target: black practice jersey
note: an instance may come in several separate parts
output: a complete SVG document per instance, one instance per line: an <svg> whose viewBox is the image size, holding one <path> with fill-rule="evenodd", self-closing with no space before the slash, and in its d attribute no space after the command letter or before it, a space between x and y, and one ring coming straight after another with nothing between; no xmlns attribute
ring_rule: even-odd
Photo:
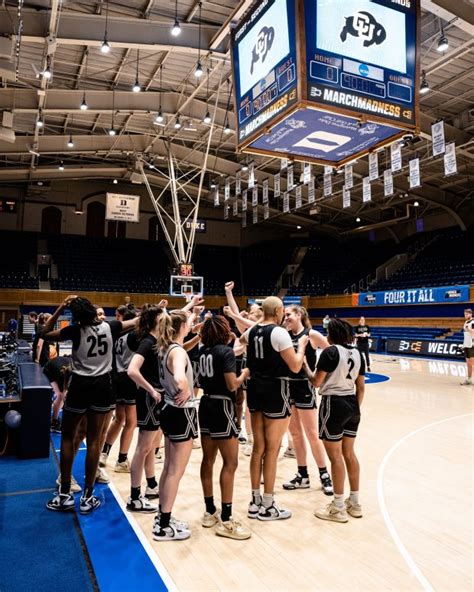
<svg viewBox="0 0 474 592"><path fill-rule="evenodd" d="M235 394L227 389L224 373L236 373L236 360L234 352L229 346L221 345L216 345L212 347L202 347L199 351L199 378L201 387L206 395L216 395L223 396L234 399Z"/></svg>
<svg viewBox="0 0 474 592"><path fill-rule="evenodd" d="M137 354L141 355L144 359L140 372L145 380L150 383L153 387L158 389L161 388L161 384L159 376L158 359L158 355L155 350L157 341L153 335L147 334L140 339L137 336L134 332L127 338L127 343L130 350Z"/></svg>
<svg viewBox="0 0 474 592"><path fill-rule="evenodd" d="M289 373L289 369L279 352L292 346L291 339L287 331L281 327L274 324L267 325L255 325L246 333L248 345L247 350L247 366L250 370L251 378L271 378L288 377Z"/></svg>
<svg viewBox="0 0 474 592"><path fill-rule="evenodd" d="M358 325L355 329L355 335L358 336L363 334L366 333L370 334L370 328L366 325ZM357 343L368 343L368 337L357 337Z"/></svg>
<svg viewBox="0 0 474 592"><path fill-rule="evenodd" d="M310 341L308 341L305 351L306 360L310 369L313 370L315 369L317 357L316 355L316 351L312 346ZM310 330L309 328L304 328L300 333L295 335L291 332L289 332L290 337L292 342L296 353L298 349L298 341L302 336L307 335L309 336ZM295 380L307 380L307 376L303 366L298 373L294 373L289 370L289 375L290 379Z"/></svg>

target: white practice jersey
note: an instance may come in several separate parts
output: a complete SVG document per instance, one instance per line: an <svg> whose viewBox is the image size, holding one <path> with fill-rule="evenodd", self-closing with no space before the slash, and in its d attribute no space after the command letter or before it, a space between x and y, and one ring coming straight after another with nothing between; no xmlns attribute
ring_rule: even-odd
<svg viewBox="0 0 474 592"><path fill-rule="evenodd" d="M80 339L78 347L72 349L72 370L74 374L89 376L99 376L111 371L112 367L113 347L114 343L110 326L106 321L99 324L80 328Z"/></svg>
<svg viewBox="0 0 474 592"><path fill-rule="evenodd" d="M168 368L167 364L169 355L173 349L183 347L176 343L172 343L164 354L160 353L159 358L159 368L160 380L162 387L164 390L164 402L172 406L178 406L175 402L175 398L179 391L179 389L172 373ZM186 354L187 359L186 370L186 377L191 394L191 398L187 401L183 407L197 407L199 401L194 395L193 385L194 381L192 365L188 355Z"/></svg>
<svg viewBox="0 0 474 592"><path fill-rule="evenodd" d="M470 331L474 329L474 319L470 319L464 323L463 332L463 347L466 348L471 348L473 345L473 337Z"/></svg>
<svg viewBox="0 0 474 592"><path fill-rule="evenodd" d="M135 353L128 347L128 335L121 335L118 339L115 345L116 367L118 373L122 373L127 371L132 358Z"/></svg>
<svg viewBox="0 0 474 592"><path fill-rule="evenodd" d="M339 345L332 345L330 349L336 347L339 355L339 359L336 367L332 372L328 373L324 381L319 390L319 395L330 395L343 396L354 395L356 391L355 382L360 373L362 364L360 352L355 348L350 348Z"/></svg>

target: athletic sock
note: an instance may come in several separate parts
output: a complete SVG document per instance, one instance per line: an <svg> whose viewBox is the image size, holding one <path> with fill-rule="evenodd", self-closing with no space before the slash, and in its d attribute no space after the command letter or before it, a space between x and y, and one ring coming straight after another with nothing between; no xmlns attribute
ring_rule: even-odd
<svg viewBox="0 0 474 592"><path fill-rule="evenodd" d="M102 453L106 453L104 454L109 455L112 446L111 444L105 443L103 449L102 448Z"/></svg>
<svg viewBox="0 0 474 592"><path fill-rule="evenodd" d="M299 475L303 478L308 478L307 466L298 466L298 471Z"/></svg>
<svg viewBox="0 0 474 592"><path fill-rule="evenodd" d="M222 503L221 508L221 521L226 522L231 518L232 514L232 503Z"/></svg>
<svg viewBox="0 0 474 592"><path fill-rule="evenodd" d="M166 512L168 513L162 512L161 511L160 518L160 528L165 529L163 528L169 527L171 515L171 512Z"/></svg>
<svg viewBox="0 0 474 592"><path fill-rule="evenodd" d="M261 489L254 489L256 490L252 490L252 499L253 503L257 505L261 505L262 501L260 490Z"/></svg>
<svg viewBox="0 0 474 592"><path fill-rule="evenodd" d="M344 494L334 494L334 505L340 510L344 509Z"/></svg>
<svg viewBox="0 0 474 592"><path fill-rule="evenodd" d="M121 463L125 462L127 460L128 454L126 453L122 453L120 452L118 456L118 462Z"/></svg>
<svg viewBox="0 0 474 592"><path fill-rule="evenodd" d="M355 504L359 504L359 491L351 491L350 494L350 501Z"/></svg>
<svg viewBox="0 0 474 592"><path fill-rule="evenodd" d="M214 515L216 511L216 507L214 503L214 499L212 495L207 497L205 495L204 499L206 510L209 514Z"/></svg>
<svg viewBox="0 0 474 592"><path fill-rule="evenodd" d="M70 492L71 485L71 481L64 481L61 479L60 489L60 493L65 494L69 494Z"/></svg>
<svg viewBox="0 0 474 592"><path fill-rule="evenodd" d="M270 508L273 504L274 498L273 494L271 494L263 493L262 500L262 504L266 509Z"/></svg>
<svg viewBox="0 0 474 592"><path fill-rule="evenodd" d="M93 487L86 487L85 490L84 496L85 498L89 498L92 497L93 493Z"/></svg>
<svg viewBox="0 0 474 592"><path fill-rule="evenodd" d="M322 467L318 467L320 477L321 479L324 474L329 474L326 466Z"/></svg>
<svg viewBox="0 0 474 592"><path fill-rule="evenodd" d="M149 488L153 489L158 486L155 476L149 478L148 477L146 478L147 484Z"/></svg>
<svg viewBox="0 0 474 592"><path fill-rule="evenodd" d="M141 491L141 487L131 487L131 499L134 500L138 500L140 497Z"/></svg>

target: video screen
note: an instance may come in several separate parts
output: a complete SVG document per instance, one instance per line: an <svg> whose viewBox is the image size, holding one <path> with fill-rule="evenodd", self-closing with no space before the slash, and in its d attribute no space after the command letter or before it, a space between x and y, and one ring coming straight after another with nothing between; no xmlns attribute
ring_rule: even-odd
<svg viewBox="0 0 474 592"><path fill-rule="evenodd" d="M407 73L406 38L406 16L401 12L375 3L370 0L314 0L317 4L317 18L316 47L322 50L354 59L360 62L372 64L402 73Z"/></svg>

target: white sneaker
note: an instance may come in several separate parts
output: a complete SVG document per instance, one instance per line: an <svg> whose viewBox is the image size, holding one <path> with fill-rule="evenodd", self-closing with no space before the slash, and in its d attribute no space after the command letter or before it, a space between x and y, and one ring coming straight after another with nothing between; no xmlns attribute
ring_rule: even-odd
<svg viewBox="0 0 474 592"><path fill-rule="evenodd" d="M131 465L129 460L128 457L125 461L121 462L116 462L114 469L115 472L120 473L130 473L131 471Z"/></svg>
<svg viewBox="0 0 474 592"><path fill-rule="evenodd" d="M70 492L73 493L78 493L82 491L81 487L78 483L74 476L71 476L71 485ZM56 485L57 484L59 488L61 484L61 475L59 475L56 481Z"/></svg>
<svg viewBox="0 0 474 592"><path fill-rule="evenodd" d="M192 449L200 449L201 447L201 443L200 443L199 439L193 439L193 442Z"/></svg>
<svg viewBox="0 0 474 592"><path fill-rule="evenodd" d="M310 482L309 477L302 477L298 472L293 479L287 482L282 484L282 487L286 490L305 489L310 487Z"/></svg>
<svg viewBox="0 0 474 592"><path fill-rule="evenodd" d="M147 485L146 489L145 490L145 497L149 499L155 499L159 498L159 487L158 485L153 488L152 488Z"/></svg>
<svg viewBox="0 0 474 592"><path fill-rule="evenodd" d="M159 451L155 453L155 463L163 463L164 461L164 456L161 450L163 449L159 448L158 450Z"/></svg>
<svg viewBox="0 0 474 592"><path fill-rule="evenodd" d="M191 531L185 529L183 530L179 529L170 522L169 526L165 528L161 528L159 524L154 526L152 532L154 540L161 541L185 540L191 537Z"/></svg>
<svg viewBox="0 0 474 592"><path fill-rule="evenodd" d="M463 386L468 385L472 385L472 383L471 379L467 378L462 382L459 384Z"/></svg>
<svg viewBox="0 0 474 592"><path fill-rule="evenodd" d="M95 482L98 483L106 484L110 483L110 478L104 468L98 467L98 470L97 470Z"/></svg>
<svg viewBox="0 0 474 592"><path fill-rule="evenodd" d="M140 496L138 500L133 500L129 497L127 501L126 509L131 512L144 513L154 513L158 511L158 507L150 503L146 497Z"/></svg>
<svg viewBox="0 0 474 592"><path fill-rule="evenodd" d="M251 531L239 521L234 519L231 517L227 522L220 521L216 529L216 535L234 539L239 540L245 540L251 537Z"/></svg>
<svg viewBox="0 0 474 592"><path fill-rule="evenodd" d="M287 447L283 454L283 457L288 458L296 458L296 454L293 448Z"/></svg>
<svg viewBox="0 0 474 592"><path fill-rule="evenodd" d="M201 523L203 527L209 528L215 526L219 521L220 515L218 511L216 510L215 514L210 514L210 513L206 511L203 516L201 520Z"/></svg>
<svg viewBox="0 0 474 592"><path fill-rule="evenodd" d="M337 508L333 500L331 503L327 505L324 509L314 511L314 515L319 519L344 523L348 522L348 516L345 508Z"/></svg>
<svg viewBox="0 0 474 592"><path fill-rule="evenodd" d="M257 517L261 506L252 501L249 503L248 510L248 515L247 513L248 518L252 519L256 519Z"/></svg>
<svg viewBox="0 0 474 592"><path fill-rule="evenodd" d="M190 530L188 522L174 518L172 515L170 519L170 524L179 530ZM159 508L154 522L154 528L159 528L160 518L160 514Z"/></svg>
<svg viewBox="0 0 474 592"><path fill-rule="evenodd" d="M243 450L242 451L245 456L251 456L253 449L253 442L246 442L248 443L243 446Z"/></svg>
<svg viewBox="0 0 474 592"><path fill-rule="evenodd" d="M292 515L291 511L284 509L280 508L274 503L268 508L266 508L262 505L261 505L257 516L258 520L265 521L271 521L278 520L289 519Z"/></svg>
<svg viewBox="0 0 474 592"><path fill-rule="evenodd" d="M104 468L107 466L108 458L108 454L107 454L103 452L100 454L99 461L99 466L100 468Z"/></svg>
<svg viewBox="0 0 474 592"><path fill-rule="evenodd" d="M361 505L357 503L357 504L351 501L349 497L345 501L345 505L347 513L353 517L356 518L361 518L363 515Z"/></svg>

